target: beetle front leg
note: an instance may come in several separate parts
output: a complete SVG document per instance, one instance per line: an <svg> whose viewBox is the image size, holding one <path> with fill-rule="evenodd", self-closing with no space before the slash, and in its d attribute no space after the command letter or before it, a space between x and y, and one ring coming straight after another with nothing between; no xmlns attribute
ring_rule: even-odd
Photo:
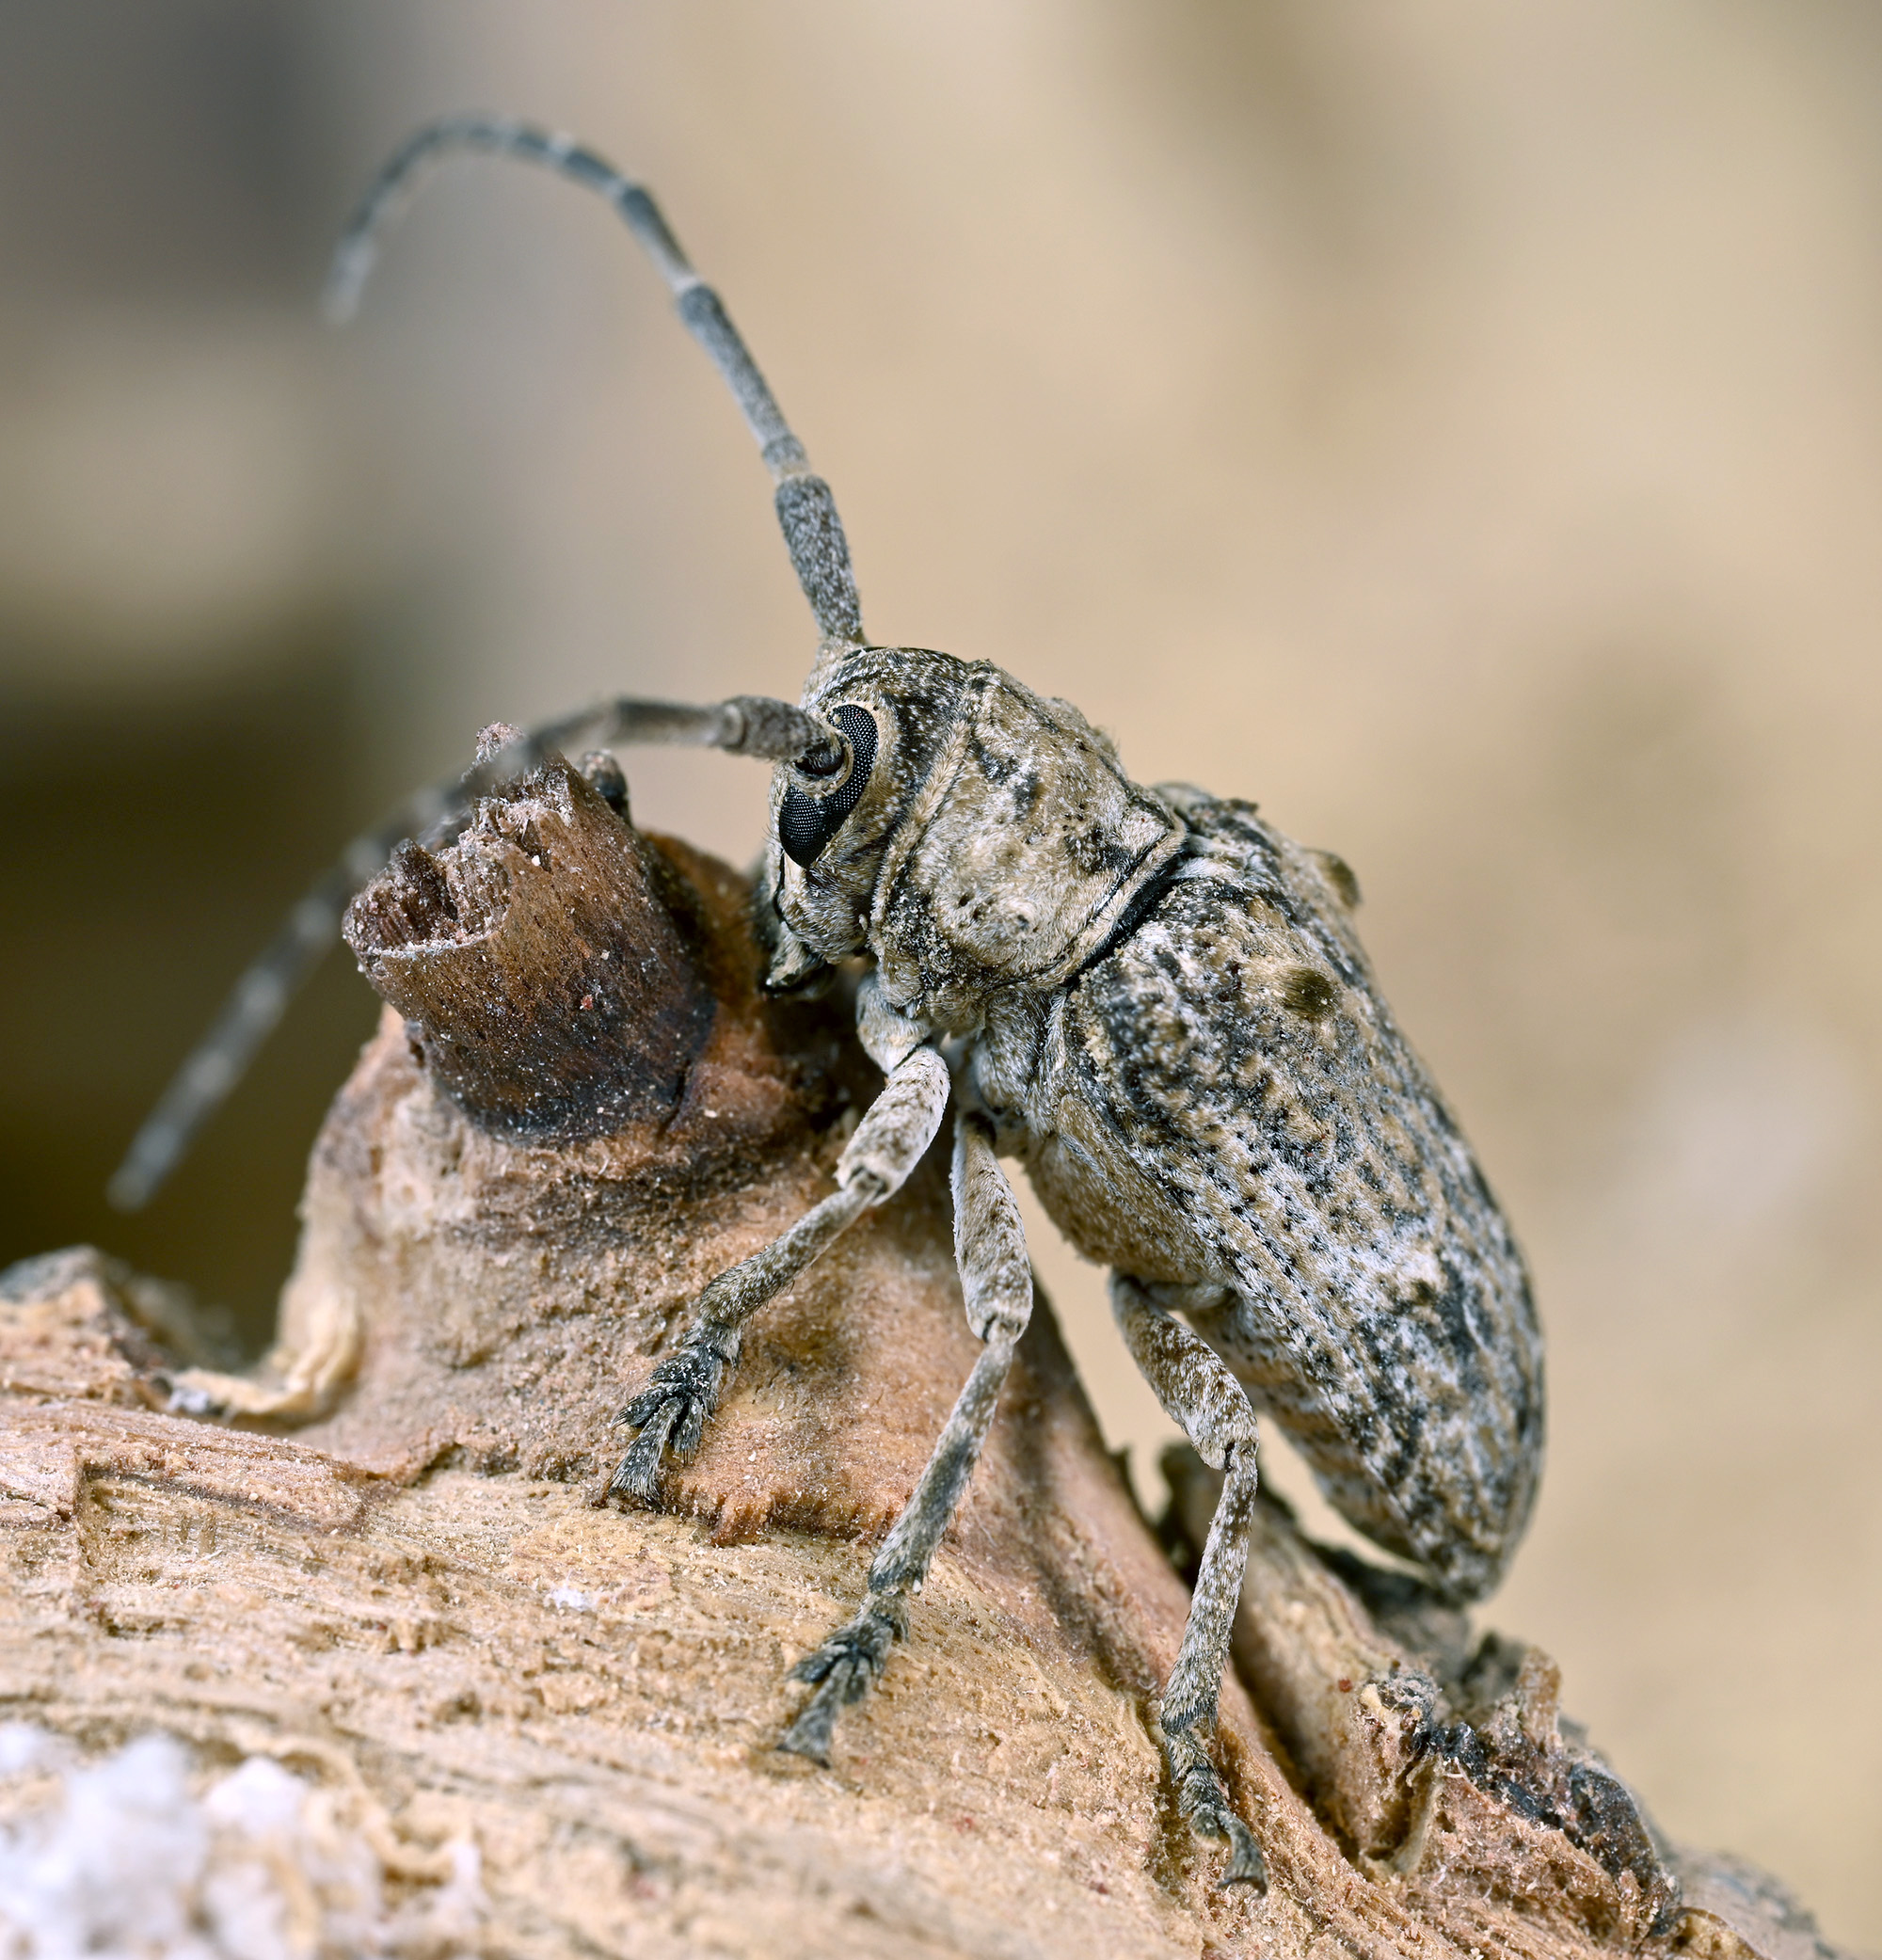
<svg viewBox="0 0 1882 1960"><path fill-rule="evenodd" d="M1207 1463L1225 1472L1225 1482L1204 1549L1186 1630L1159 1710L1164 1749L1181 1809L1198 1836L1227 1840L1230 1856L1220 1882L1267 1888L1266 1863L1248 1825L1231 1806L1207 1745L1216 1729L1220 1687L1246 1566L1256 1487L1256 1420L1245 1392L1214 1350L1160 1307L1141 1283L1115 1273L1110 1283L1114 1316L1134 1359L1164 1407Z"/></svg>
<svg viewBox="0 0 1882 1960"><path fill-rule="evenodd" d="M792 1670L793 1678L817 1686L778 1746L827 1765L834 1724L842 1709L860 1700L882 1671L892 1644L905 1634L907 1596L919 1588L972 1474L1019 1340L1030 1317L1032 1288L1022 1223L1013 1191L994 1152L994 1129L984 1115L964 1111L957 1121L952 1173L956 1250L968 1321L984 1345L911 1497L870 1567L866 1599L858 1615Z"/></svg>
<svg viewBox="0 0 1882 1960"><path fill-rule="evenodd" d="M656 1503L662 1468L668 1455L682 1461L695 1451L739 1357L744 1323L756 1310L795 1280L864 1212L893 1195L915 1168L939 1127L950 1086L947 1067L933 1049L922 1045L898 1063L849 1141L837 1166L837 1189L776 1240L713 1281L700 1296L692 1325L675 1352L662 1362L618 1420L638 1431L609 1483L609 1494L648 1506Z"/></svg>

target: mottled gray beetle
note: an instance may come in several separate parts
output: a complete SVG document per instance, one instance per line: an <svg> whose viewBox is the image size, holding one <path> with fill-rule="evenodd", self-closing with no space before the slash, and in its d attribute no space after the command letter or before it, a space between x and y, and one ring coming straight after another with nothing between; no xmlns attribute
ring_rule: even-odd
<svg viewBox="0 0 1882 1960"><path fill-rule="evenodd" d="M838 515L713 292L696 277L648 194L574 142L502 120L464 117L424 128L386 166L340 246L329 296L347 312L368 273L377 226L422 165L453 149L492 151L541 164L606 196L656 262L687 326L729 384L774 478L777 517L822 641L800 706L752 697L700 709L621 699L536 731L365 837L301 906L145 1126L113 1187L120 1203L142 1203L238 1073L336 927L340 909L407 833L449 834L476 794L589 728L602 741L695 742L773 760L772 825L759 899L773 949L768 984L784 991L860 957L859 1039L887 1078L838 1160L836 1191L781 1238L708 1286L682 1340L623 1414L635 1434L611 1487L627 1501L655 1503L664 1460L694 1449L738 1360L743 1324L863 1213L896 1192L933 1141L953 1093L955 1241L968 1319L984 1346L912 1498L874 1560L861 1610L794 1671L815 1687L780 1746L823 1761L837 1715L878 1676L973 1468L1032 1299L1023 1228L999 1156L1019 1157L1050 1216L1083 1254L1108 1265L1117 1326L1163 1405L1225 1481L1159 1719L1179 1802L1197 1833L1229 1842L1223 1883L1264 1883L1263 1858L1208 1755L1256 1491L1256 1410L1266 1410L1296 1439L1339 1513L1459 1601L1492 1587L1523 1530L1536 1489L1543 1430L1540 1338L1520 1254L1465 1141L1380 998L1348 917L1358 893L1343 863L1295 846L1243 804L1185 786L1134 785L1110 742L1066 702L1042 698L993 665L867 642Z"/></svg>

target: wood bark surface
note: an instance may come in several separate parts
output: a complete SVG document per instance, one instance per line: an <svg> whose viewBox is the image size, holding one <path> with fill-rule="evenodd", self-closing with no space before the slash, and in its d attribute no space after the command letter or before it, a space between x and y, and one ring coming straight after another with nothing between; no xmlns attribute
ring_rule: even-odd
<svg viewBox="0 0 1882 1960"><path fill-rule="evenodd" d="M201 1366L180 1298L84 1249L27 1263L0 1284L0 1709L97 1753L152 1729L183 1738L203 1774L261 1755L309 1777L369 1840L394 1895L447 1884L453 1845L474 1844L483 1872L473 1924L387 1934L384 1951L534 1955L1386 1956L1545 1960L1627 1951L1798 1960L1826 1952L1782 1889L1743 1867L1675 1853L1560 1715L1557 1670L1540 1650L1472 1631L1412 1580L1310 1545L1280 1505L1264 1503L1223 1705L1220 1759L1272 1874L1266 1896L1219 1888L1220 1852L1190 1837L1161 1769L1154 1711L1188 1608L1181 1566L1215 1499L1208 1472L1179 1454L1161 1535L1136 1509L1042 1301L967 1500L878 1690L842 1721L827 1772L774 1749L801 1695L787 1671L856 1606L873 1545L911 1490L977 1347L960 1307L942 1154L755 1320L729 1399L654 1514L601 1506L619 1409L678 1331L698 1289L826 1194L837 1152L878 1079L848 1037L843 1005L776 1007L758 998L743 882L678 843L640 837L575 772L556 762L491 802L452 852L401 860L353 909L348 933L368 973L395 1002L334 1106L313 1155L277 1352L250 1378Z"/></svg>

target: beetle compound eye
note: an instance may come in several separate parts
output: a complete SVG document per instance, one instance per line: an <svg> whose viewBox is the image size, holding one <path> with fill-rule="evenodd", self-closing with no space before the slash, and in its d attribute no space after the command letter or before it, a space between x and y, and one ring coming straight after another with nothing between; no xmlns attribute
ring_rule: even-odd
<svg viewBox="0 0 1882 1960"><path fill-rule="evenodd" d="M873 718L861 708L846 704L832 710L828 718L845 734L851 748L850 773L827 793L814 797L791 784L787 789L778 815L778 837L785 853L801 866L809 866L833 838L868 787L877 747L877 730Z"/></svg>

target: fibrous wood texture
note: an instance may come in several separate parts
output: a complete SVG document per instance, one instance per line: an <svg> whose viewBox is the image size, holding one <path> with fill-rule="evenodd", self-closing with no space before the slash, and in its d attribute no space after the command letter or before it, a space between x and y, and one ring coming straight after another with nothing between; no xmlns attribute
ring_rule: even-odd
<svg viewBox="0 0 1882 1960"><path fill-rule="evenodd" d="M1556 1670L1539 1650L1471 1633L1412 1581L1309 1546L1279 1506L1264 1506L1224 1706L1220 1758L1272 1872L1266 1897L1218 1888L1219 1852L1191 1839L1166 1786L1152 1723L1188 1605L1179 1560L1204 1529L1214 1489L1198 1462L1177 1458L1161 1541L1103 1447L1047 1309L1036 1315L967 1503L879 1691L843 1722L827 1773L774 1750L798 1697L787 1669L855 1607L873 1542L905 1499L975 1351L953 1275L946 1182L933 1165L756 1320L731 1396L658 1515L598 1506L618 1410L706 1281L779 1231L818 1197L870 1079L835 1007L773 1010L756 996L742 882L680 846L641 839L567 767L555 763L490 805L444 862L403 863L355 909L355 949L397 1004L338 1100L315 1151L279 1352L251 1381L196 1365L176 1299L84 1251L16 1267L0 1297L0 1710L98 1751L154 1728L185 1739L204 1778L245 1758L274 1757L333 1793L403 1904L374 1936L392 1952L822 1955L1585 1955L1642 1950L1797 1960L1819 1952L1804 1917L1757 1875L1656 1844L1635 1801L1559 1719ZM636 1008L587 1041L597 965L633 969ZM298 1952L348 1951L312 1906ZM554 1120L518 1118L530 1083L553 1085ZM475 1898L462 1888L464 1845L482 1862ZM646 937L610 942L617 919L642 919ZM412 1905L456 1884L450 1915Z"/></svg>

